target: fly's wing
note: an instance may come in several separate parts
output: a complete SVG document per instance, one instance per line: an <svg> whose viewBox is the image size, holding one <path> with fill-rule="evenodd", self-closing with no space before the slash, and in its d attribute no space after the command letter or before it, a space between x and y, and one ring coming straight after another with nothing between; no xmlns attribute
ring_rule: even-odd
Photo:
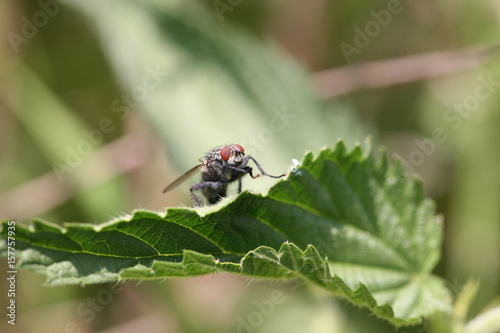
<svg viewBox="0 0 500 333"><path fill-rule="evenodd" d="M198 165L197 165L186 172L166 187L161 193L165 193L172 190L182 183L183 182L195 174L203 165L203 163Z"/></svg>

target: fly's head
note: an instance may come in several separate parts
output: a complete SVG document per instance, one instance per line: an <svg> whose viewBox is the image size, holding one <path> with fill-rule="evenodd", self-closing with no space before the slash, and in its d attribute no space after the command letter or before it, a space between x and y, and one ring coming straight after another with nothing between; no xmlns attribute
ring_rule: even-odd
<svg viewBox="0 0 500 333"><path fill-rule="evenodd" d="M206 157L204 164L204 180L210 180L226 182L230 182L238 178L242 175L237 169L242 165L245 154L244 149L241 145L235 144L218 147L209 152Z"/></svg>

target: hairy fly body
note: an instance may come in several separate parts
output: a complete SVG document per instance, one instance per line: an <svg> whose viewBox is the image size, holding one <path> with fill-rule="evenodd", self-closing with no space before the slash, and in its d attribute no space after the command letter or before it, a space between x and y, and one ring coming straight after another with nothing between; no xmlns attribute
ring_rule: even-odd
<svg viewBox="0 0 500 333"><path fill-rule="evenodd" d="M191 195L196 207L201 205L200 199L193 192L200 189L210 204L215 204L227 195L227 189L229 184L237 180L238 182L238 193L241 193L241 178L248 173L253 179L261 176L252 174L253 169L247 165L251 159L263 175L273 178L280 178L286 175L274 176L266 173L257 161L250 155L245 156L244 148L236 143L228 146L222 146L215 148L208 153L204 159L200 159L201 164L197 165L185 173L165 188L162 193L165 193L175 188L185 180L193 175L199 170L202 175L202 181L190 187Z"/></svg>

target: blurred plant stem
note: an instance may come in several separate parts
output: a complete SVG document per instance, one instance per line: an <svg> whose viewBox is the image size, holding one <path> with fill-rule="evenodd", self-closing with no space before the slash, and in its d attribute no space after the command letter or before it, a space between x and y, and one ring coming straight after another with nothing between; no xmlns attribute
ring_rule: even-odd
<svg viewBox="0 0 500 333"><path fill-rule="evenodd" d="M354 92L360 90L376 89L420 80L430 79L476 68L491 57L500 53L500 45L486 47L476 47L458 51L445 51L414 55L353 65L321 71L314 74L314 79L322 96L326 99Z"/></svg>

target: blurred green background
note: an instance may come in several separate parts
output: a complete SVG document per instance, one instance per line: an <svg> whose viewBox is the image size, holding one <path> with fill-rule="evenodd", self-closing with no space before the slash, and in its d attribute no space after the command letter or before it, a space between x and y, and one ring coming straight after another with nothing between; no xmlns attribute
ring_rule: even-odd
<svg viewBox="0 0 500 333"><path fill-rule="evenodd" d="M438 202L438 212L446 217L443 257L435 273L446 279L455 296L470 276L479 278L482 285L469 315L474 316L499 294L500 284L500 73L499 49L500 7L499 1L310 1L169 1L1 0L0 9L0 105L0 217L27 223L33 215L58 223L69 221L100 223L136 208L163 210L166 206L191 205L187 185L161 196L162 188L191 166L213 146L239 142L273 174L283 173L308 150L315 152L341 138L351 146L371 135L375 148L382 144L390 154L399 154L410 171L423 179L428 195ZM18 321L15 328L0 320L1 332L124 332L142 330L152 332L390 332L396 330L365 311L303 285L249 280L221 275L193 279L49 289L42 287L43 276L24 271L18 273ZM264 191L272 180L244 181L245 190ZM5 269L0 272L1 309L6 307ZM425 325L399 330L406 332L428 332Z"/></svg>

